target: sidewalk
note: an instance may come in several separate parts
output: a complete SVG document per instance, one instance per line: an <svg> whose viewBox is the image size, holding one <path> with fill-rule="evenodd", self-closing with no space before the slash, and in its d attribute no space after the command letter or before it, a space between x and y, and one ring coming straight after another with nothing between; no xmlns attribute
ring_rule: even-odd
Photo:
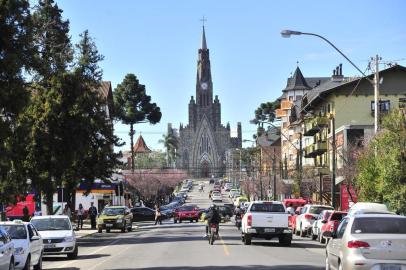
<svg viewBox="0 0 406 270"><path fill-rule="evenodd" d="M91 229L91 225L89 224L84 223L83 225L83 229L76 231L75 232L76 238L81 238L85 237L98 233L98 230L96 229ZM139 226L138 226L133 223L133 227L132 225L133 231L139 229ZM102 231L105 232L105 231L106 230Z"/></svg>

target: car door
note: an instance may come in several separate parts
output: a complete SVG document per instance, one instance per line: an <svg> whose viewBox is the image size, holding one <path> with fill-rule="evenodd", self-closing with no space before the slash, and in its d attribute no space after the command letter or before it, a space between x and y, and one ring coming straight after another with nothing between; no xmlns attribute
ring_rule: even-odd
<svg viewBox="0 0 406 270"><path fill-rule="evenodd" d="M338 263L340 259L340 255L342 246L342 239L346 228L348 224L348 219L344 219L339 226L336 233L335 238L330 239L329 243L328 244L328 253L330 265L336 269L338 269Z"/></svg>
<svg viewBox="0 0 406 270"><path fill-rule="evenodd" d="M41 255L41 245L40 241L42 240L31 240L33 236L35 236L39 237L39 235L30 223L29 225L27 225L29 240L30 250L32 261L33 262L37 262L38 260Z"/></svg>
<svg viewBox="0 0 406 270"><path fill-rule="evenodd" d="M144 211L145 220L148 221L154 221L155 219L155 211L153 209L145 208Z"/></svg>
<svg viewBox="0 0 406 270"><path fill-rule="evenodd" d="M9 269L9 265L11 257L13 253L13 246L11 242L11 240L7 233L4 230L0 229L0 269Z"/></svg>

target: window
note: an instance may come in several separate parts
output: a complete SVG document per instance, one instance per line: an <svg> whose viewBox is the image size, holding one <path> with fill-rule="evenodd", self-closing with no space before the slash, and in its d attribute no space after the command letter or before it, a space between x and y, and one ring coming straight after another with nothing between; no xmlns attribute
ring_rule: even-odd
<svg viewBox="0 0 406 270"><path fill-rule="evenodd" d="M351 233L360 234L406 234L406 218L384 217L370 217L366 218L355 218L352 228Z"/></svg>
<svg viewBox="0 0 406 270"><path fill-rule="evenodd" d="M346 228L348 224L348 220L346 217L340 224L337 230L337 237L338 239L342 238Z"/></svg>
<svg viewBox="0 0 406 270"><path fill-rule="evenodd" d="M11 237L13 239L26 239L27 237L27 233L24 225L3 225L3 227ZM31 235L30 236L31 238Z"/></svg>
<svg viewBox="0 0 406 270"><path fill-rule="evenodd" d="M293 96L289 96L289 101L293 101Z"/></svg>
<svg viewBox="0 0 406 270"><path fill-rule="evenodd" d="M301 100L302 99L302 95L297 95L296 98L296 100Z"/></svg>
<svg viewBox="0 0 406 270"><path fill-rule="evenodd" d="M334 210L330 207L324 207L320 206L320 207L311 206L309 212L309 213L314 214L319 214L324 210Z"/></svg>
<svg viewBox="0 0 406 270"><path fill-rule="evenodd" d="M282 204L264 203L262 204L253 204L250 210L250 212L285 212L285 210Z"/></svg>
<svg viewBox="0 0 406 270"><path fill-rule="evenodd" d="M379 111L382 112L389 112L390 110L390 100L380 100L379 103ZM373 101L371 101L371 112L374 112L375 110L375 102Z"/></svg>

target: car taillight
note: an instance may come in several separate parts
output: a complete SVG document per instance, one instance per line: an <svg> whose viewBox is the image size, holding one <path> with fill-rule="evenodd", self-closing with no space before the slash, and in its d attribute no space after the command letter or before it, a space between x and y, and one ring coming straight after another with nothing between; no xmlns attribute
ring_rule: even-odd
<svg viewBox="0 0 406 270"><path fill-rule="evenodd" d="M359 241L350 241L347 243L347 247L350 248L367 248L371 246L366 242L360 241Z"/></svg>
<svg viewBox="0 0 406 270"><path fill-rule="evenodd" d="M251 227L252 225L252 216L250 213L247 217L247 226Z"/></svg>
<svg viewBox="0 0 406 270"><path fill-rule="evenodd" d="M309 214L305 214L304 218L307 219L315 219L315 217L313 215Z"/></svg>

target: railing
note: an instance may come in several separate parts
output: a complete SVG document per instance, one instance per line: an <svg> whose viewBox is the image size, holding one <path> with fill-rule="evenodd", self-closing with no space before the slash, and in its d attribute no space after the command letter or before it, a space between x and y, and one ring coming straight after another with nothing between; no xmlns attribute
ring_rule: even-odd
<svg viewBox="0 0 406 270"><path fill-rule="evenodd" d="M306 136L312 136L319 132L322 128L327 127L329 123L329 119L326 117L318 117L314 118L305 122L303 135Z"/></svg>
<svg viewBox="0 0 406 270"><path fill-rule="evenodd" d="M305 147L305 153L304 157L307 158L313 158L319 155L321 155L327 151L327 142L324 141L320 141Z"/></svg>

